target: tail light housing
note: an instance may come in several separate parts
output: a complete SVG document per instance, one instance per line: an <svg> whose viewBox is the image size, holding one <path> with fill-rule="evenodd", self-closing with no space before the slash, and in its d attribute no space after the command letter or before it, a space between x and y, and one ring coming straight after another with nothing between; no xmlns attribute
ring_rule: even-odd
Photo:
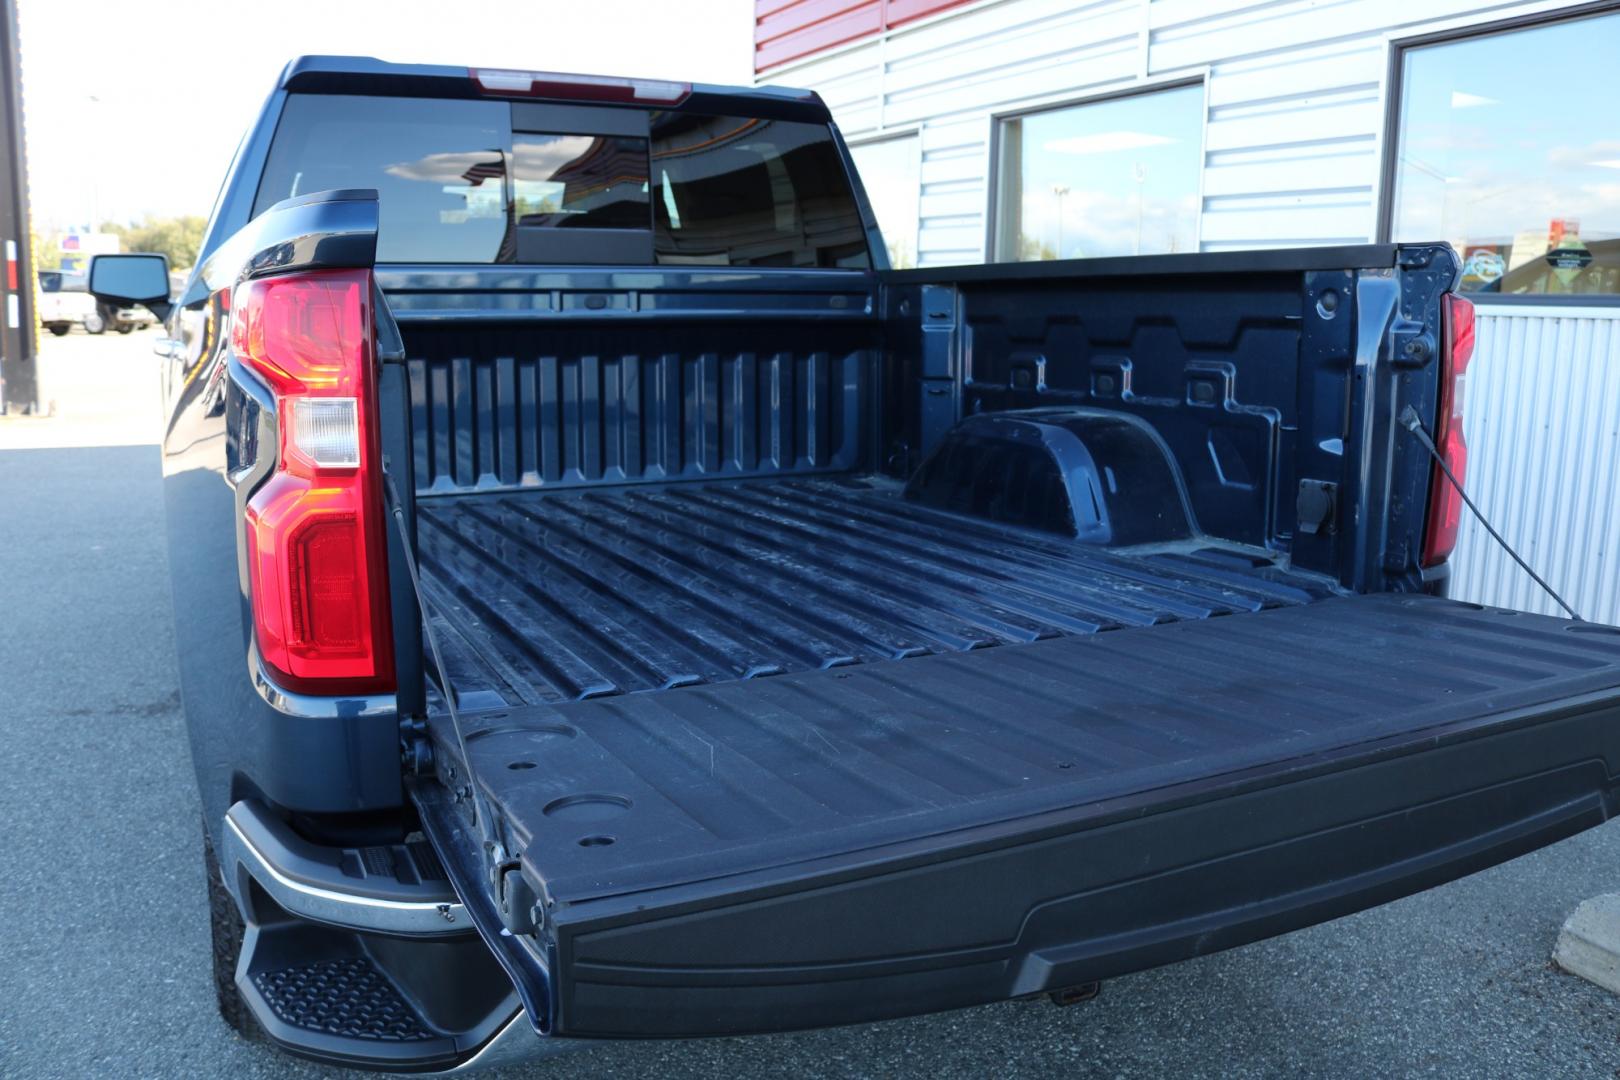
<svg viewBox="0 0 1620 1080"><path fill-rule="evenodd" d="M254 626L260 657L285 689L309 693L361 693L393 690L394 680L373 349L370 272L338 269L245 281L232 294L232 348L239 360L264 379L276 397L279 435L275 470L248 502L245 522Z"/></svg>
<svg viewBox="0 0 1620 1080"><path fill-rule="evenodd" d="M1436 446L1443 460L1460 483L1466 482L1467 450L1463 428L1466 374L1475 346L1475 314L1472 302L1454 293L1444 297L1443 330L1445 344L1441 356L1439 404L1434 434ZM1455 549L1464 506L1461 496L1437 464L1432 471L1428 516L1421 555L1422 566L1432 567L1444 562Z"/></svg>

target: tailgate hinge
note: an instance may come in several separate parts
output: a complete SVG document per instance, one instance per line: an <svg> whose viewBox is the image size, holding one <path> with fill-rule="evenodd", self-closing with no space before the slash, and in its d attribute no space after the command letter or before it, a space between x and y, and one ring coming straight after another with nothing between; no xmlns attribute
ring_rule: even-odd
<svg viewBox="0 0 1620 1080"><path fill-rule="evenodd" d="M406 775L416 777L431 776L434 770L434 761L432 745L429 737L425 718L418 716L407 716L400 719L400 744L402 768Z"/></svg>

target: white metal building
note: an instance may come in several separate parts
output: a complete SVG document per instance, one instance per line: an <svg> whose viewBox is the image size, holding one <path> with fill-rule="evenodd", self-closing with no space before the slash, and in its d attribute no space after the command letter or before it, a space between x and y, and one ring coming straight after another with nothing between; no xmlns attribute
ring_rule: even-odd
<svg viewBox="0 0 1620 1080"><path fill-rule="evenodd" d="M758 81L810 87L825 97L852 147L898 266L1395 240L1448 240L1465 256L1465 285L1481 316L1466 415L1472 493L1511 541L1587 617L1620 624L1620 110L1620 0L1500 3L1475 0L755 0ZM1453 596L1535 610L1556 610L1468 518L1454 563Z"/></svg>

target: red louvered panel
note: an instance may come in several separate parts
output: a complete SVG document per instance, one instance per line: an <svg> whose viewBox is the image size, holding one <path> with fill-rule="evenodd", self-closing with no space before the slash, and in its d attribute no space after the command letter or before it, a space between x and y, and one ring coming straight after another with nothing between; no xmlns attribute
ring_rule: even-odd
<svg viewBox="0 0 1620 1080"><path fill-rule="evenodd" d="M883 0L801 0L797 3L784 3L779 0L756 0L755 67L757 71L878 32L883 28Z"/></svg>
<svg viewBox="0 0 1620 1080"><path fill-rule="evenodd" d="M886 26L895 27L909 21L965 4L971 0L886 0Z"/></svg>
<svg viewBox="0 0 1620 1080"><path fill-rule="evenodd" d="M970 2L966 0L755 0L755 72L864 37L879 33L886 27L893 27Z"/></svg>

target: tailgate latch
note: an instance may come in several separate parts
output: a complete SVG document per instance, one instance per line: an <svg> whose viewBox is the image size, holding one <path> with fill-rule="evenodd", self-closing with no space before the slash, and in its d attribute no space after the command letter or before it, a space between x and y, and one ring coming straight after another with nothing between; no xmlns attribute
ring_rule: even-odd
<svg viewBox="0 0 1620 1080"><path fill-rule="evenodd" d="M512 860L498 867L499 874L496 892L501 919L507 930L514 934L535 934L543 927L544 911L534 891L525 878L516 860Z"/></svg>

